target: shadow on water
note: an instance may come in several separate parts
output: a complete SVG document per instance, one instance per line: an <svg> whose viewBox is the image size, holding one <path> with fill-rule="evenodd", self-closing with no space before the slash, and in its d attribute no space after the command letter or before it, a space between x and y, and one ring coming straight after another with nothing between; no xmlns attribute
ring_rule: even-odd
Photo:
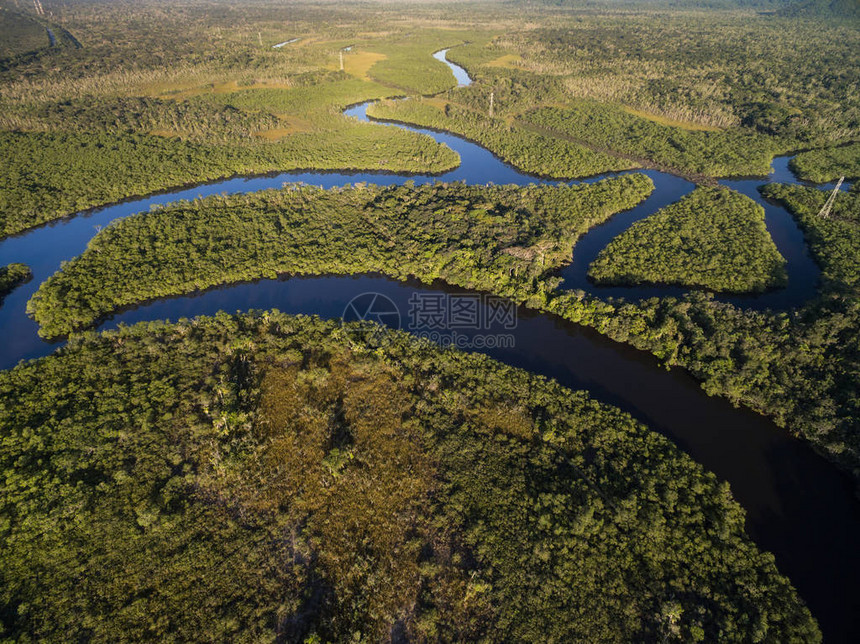
<svg viewBox="0 0 860 644"><path fill-rule="evenodd" d="M588 390L597 400L620 407L675 442L698 462L730 484L734 495L747 511L747 532L763 548L774 553L780 570L788 576L812 610L829 641L857 641L860 636L860 554L860 508L848 478L802 443L752 411L735 408L724 399L708 397L693 378L682 370L661 368L654 357L551 315L520 309L511 347L483 348L483 352L514 366L551 377L572 388ZM553 183L516 171L480 146L453 135L406 126L406 129L427 134L461 154L461 167L437 177L383 174L299 172L228 180L118 204L36 229L0 242L0 264L18 261L31 265L35 279L12 292L0 308L0 328L5 338L0 348L0 367L7 368L21 360L47 355L57 346L38 339L36 324L25 315L25 304L41 283L66 261L80 254L99 227L152 206L219 193L235 194L280 187L284 182L301 182L329 187L361 182L385 185L442 181L506 184ZM350 300L363 292L383 293L395 303L403 319L408 319L410 297L419 294L435 296L460 289L368 276L333 276L258 281L218 288L184 297L161 299L117 313L100 328L142 321L188 317L255 308L340 318ZM788 262L789 287L753 298L724 298L747 308L795 306L814 293L819 272L809 257L801 233L786 211L759 198L758 186L767 181L797 182L787 169L788 158L774 160L774 172L769 179L741 179L721 182L764 205L768 229ZM588 265L611 239L634 222L677 200L694 188L687 180L655 171L645 171L655 181L656 191L642 204L589 231L577 245L571 264L562 273L567 288L579 288L597 294L637 298L682 293L682 288L597 288L585 278ZM366 119L366 104L347 109L348 115ZM468 340L477 332L461 330Z"/></svg>
<svg viewBox="0 0 860 644"><path fill-rule="evenodd" d="M807 602L831 641L849 641L859 630L860 602L855 581L860 578L860 561L856 546L860 537L860 511L850 479L800 441L753 411L736 408L724 399L708 397L695 380L681 369L663 369L652 355L615 342L595 331L549 315L519 308L516 327L506 332L514 336L512 345L480 351L513 366L550 377L571 388L588 390L595 399L617 406L674 441L695 460L730 484L733 494L747 512L747 531L760 547L775 554L780 571L789 577ZM325 318L341 318L350 300L364 293L379 293L389 298L399 310L403 328L414 333L422 331L410 323L410 299L416 295L436 296L465 291L440 284L426 285L416 281L400 282L379 276L294 277L227 286L184 297L159 300L115 315L103 328L149 320L213 314L221 310L276 309L292 314L315 314ZM458 331L466 350L479 331L462 329Z"/></svg>

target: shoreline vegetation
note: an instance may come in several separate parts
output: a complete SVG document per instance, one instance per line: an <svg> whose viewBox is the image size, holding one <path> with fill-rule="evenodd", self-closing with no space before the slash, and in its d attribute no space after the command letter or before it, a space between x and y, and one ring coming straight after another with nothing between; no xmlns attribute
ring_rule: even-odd
<svg viewBox="0 0 860 644"><path fill-rule="evenodd" d="M59 265L25 305L44 338L68 338L53 354L0 372L0 637L17 640L446 641L820 642L823 634L791 583L745 532L745 514L728 487L672 443L619 409L526 371L377 326L260 311L139 324L97 334L98 321L125 307L226 285L284 275L378 274L500 296L557 324L576 323L689 372L706 392L769 418L845 471L860 490L860 185L837 195L829 218L817 216L831 191L799 185L762 185L761 194L794 216L822 273L816 296L791 311L747 310L716 299L711 291L758 291L785 283L785 264L751 199L717 186L717 177L767 175L774 156L799 151L789 166L802 181L860 179L860 13L852 0L719 0L712 2L492 4L248 2L132 0L73 2L0 0L0 238L12 251L0 267L0 300L23 282L44 271L53 256ZM44 223L126 199L232 177L294 171L439 175L458 166L459 154L425 134L347 118L343 109L368 101L367 115L468 137L521 171L558 179L596 178L580 185L354 184L330 189L305 185L171 203L110 222L77 257L27 249L57 234L5 240ZM845 539L820 539L814 550L790 530L821 520L842 537L855 519L842 475L810 456L829 492L787 481L792 465L772 467L773 500L754 477L740 482L756 510L754 533L781 555L830 639L857 639L850 570L834 577L852 550ZM678 173L698 186L614 239L588 270L596 281L674 283L703 288L680 296L628 301L563 288L561 272L584 233L650 197L655 185L642 169ZM39 341L23 310L11 310L29 286L6 300L12 347ZM447 48L450 61L466 69L473 83L462 87L433 53ZM87 239L93 222L80 221L75 234ZM800 511L773 518L797 499Z"/></svg>
<svg viewBox="0 0 860 644"><path fill-rule="evenodd" d="M860 142L841 146L809 151L798 154L790 161L790 168L800 179L817 183L823 183L835 181L843 176L850 181L860 179Z"/></svg>
<svg viewBox="0 0 860 644"><path fill-rule="evenodd" d="M744 532L744 514L727 487L673 445L620 411L542 378L483 357L446 349L391 331L384 349L364 340L369 328L265 311L233 316L223 314L173 324L144 323L112 332L77 337L57 354L0 373L1 466L8 493L5 509L20 519L5 525L0 571L5 633L43 638L152 639L285 639L299 641L381 640L394 629L410 639L625 640L821 641L816 623L769 553L759 551Z"/></svg>
<svg viewBox="0 0 860 644"><path fill-rule="evenodd" d="M569 260L577 237L614 212L631 207L649 195L654 186L646 176L634 174L578 186L481 187L458 184L380 188L368 185L328 190L304 187L183 203L117 221L94 237L87 250L45 281L26 307L46 337L58 337L86 327L117 308L156 298L187 293L217 285L288 274L380 273L399 279L414 277L428 283L439 278L453 285L497 294L529 307L555 314L651 353L667 365L687 368L709 395L719 395L773 419L775 423L809 442L860 480L860 401L856 397L859 356L846 348L856 341L860 327L860 301L855 292L838 284L857 284L857 264L850 252L834 254L837 267L825 270L820 296L793 312L746 311L697 291L680 298L654 298L638 302L606 301L582 292L561 290L557 269ZM814 257L823 257L845 242L839 238L808 236ZM856 227L842 233L856 241ZM819 194L822 204L827 192L805 189Z"/></svg>
<svg viewBox="0 0 860 644"><path fill-rule="evenodd" d="M605 247L588 269L588 277L599 285L671 284L704 289L717 293L759 293L771 288L784 287L787 283L785 260L778 251L765 225L764 209L747 197L728 189L699 187L683 199L634 224Z"/></svg>
<svg viewBox="0 0 860 644"><path fill-rule="evenodd" d="M577 237L617 212L631 208L650 195L654 184L646 176L633 174L576 186L482 187L457 183L387 187L364 185L326 190L303 186L181 203L114 222L93 238L85 251L44 282L28 304L28 311L39 323L44 337L63 336L86 327L118 308L158 297L183 294L212 286L287 273L302 274L379 272L401 280L413 275L428 283L440 278L468 288L480 286L506 296L524 292L569 259Z"/></svg>
<svg viewBox="0 0 860 644"><path fill-rule="evenodd" d="M244 144L215 146L135 134L113 135L54 133L0 134L0 144L10 155L10 162L0 175L0 235L7 236L80 211L102 206L133 196L236 176L305 170L338 171L359 170L440 174L459 165L459 155L427 136L363 123L349 123L337 132L296 134L283 143ZM158 171L152 171L157 158Z"/></svg>
<svg viewBox="0 0 860 644"><path fill-rule="evenodd" d="M373 119L411 124L460 135L485 147L505 162L525 172L556 179L589 177L615 171L634 169L638 166L627 160L594 151L583 145L548 136L512 125L501 118L490 118L485 115L449 104L440 99L410 99L397 101L382 101L369 105L366 113Z"/></svg>
<svg viewBox="0 0 860 644"><path fill-rule="evenodd" d="M31 278L32 274L28 266L21 263L14 263L4 266L0 266L0 306L5 297L18 286Z"/></svg>
<svg viewBox="0 0 860 644"><path fill-rule="evenodd" d="M852 297L860 297L860 192L856 188L847 193L841 191L837 196L829 217L820 217L819 214L832 191L803 186L780 184L768 184L761 189L762 196L782 204L794 217L804 232L812 255L822 270L822 280L826 290Z"/></svg>
<svg viewBox="0 0 860 644"><path fill-rule="evenodd" d="M156 5L119 3L101 10L57 8L54 18L78 36L73 47L50 47L0 64L0 151L9 162L0 170L0 235L7 236L51 220L137 195L228 177L298 169L387 171L436 174L457 166L456 154L422 136L345 119L339 112L348 104L406 95L432 97L370 107L371 114L452 131L477 141L523 171L558 178L579 178L625 169L652 167L684 175L709 185L716 176L766 174L773 155L819 147L792 162L802 177L818 180L857 171L860 101L844 88L860 50L857 32L834 24L807 25L805 20L758 16L751 25L743 12L724 12L720 21L705 13L610 15L563 11L522 28L516 9L498 7L482 18L464 7L462 23L453 29L418 24L426 9L417 9L416 22L381 30L363 8L339 9L339 26L320 21L322 9L303 4L286 16L277 7L256 6L240 18L231 7L206 16L188 14L166 26ZM468 69L475 83L458 89L448 68L430 54L451 46L450 59ZM141 48L126 35L144 23L158 28L156 49ZM821 49L843 62L833 83L822 86ZM275 50L287 34L299 40ZM495 99L493 117L488 115L490 93ZM286 17L289 29L274 27ZM628 38L633 20L637 38ZM774 61L763 70L760 60Z"/></svg>
<svg viewBox="0 0 860 644"><path fill-rule="evenodd" d="M349 105L411 92L438 92L455 84L448 68L430 55L457 35L430 30L415 39L376 42L377 49L387 52L374 59L372 76L328 69L328 48L311 45L292 52L254 52L272 63L289 55L306 61L285 77L249 82L241 79L241 67L229 63L226 77L240 75L240 82L198 85L170 92L161 87L153 97L132 86L122 89L130 95L100 94L95 86L89 96L59 85L56 99L43 98L44 93L20 83L0 92L0 149L8 161L0 170L0 238L85 210L140 195L231 177L290 171L369 171L435 175L458 167L459 155L428 136L346 118L340 112ZM310 53L323 67L315 69L306 59Z"/></svg>

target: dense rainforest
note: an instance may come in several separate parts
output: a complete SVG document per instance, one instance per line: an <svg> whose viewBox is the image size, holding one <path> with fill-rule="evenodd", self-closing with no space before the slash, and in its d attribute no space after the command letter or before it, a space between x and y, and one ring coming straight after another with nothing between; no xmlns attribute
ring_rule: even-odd
<svg viewBox="0 0 860 644"><path fill-rule="evenodd" d="M783 285L786 271L755 203L715 184L718 177L768 174L774 155L795 154L790 167L801 180L860 179L860 24L851 0L718 0L412 4L117 0L0 0L0 251L0 300L15 288L36 291L26 307L45 338L69 340L52 355L0 373L0 640L470 641L820 641L817 624L771 556L751 543L730 490L673 444L619 410L529 373L394 332L267 311L141 325L101 334L87 330L126 306L239 282L296 275L379 273L495 294L556 321L580 324L688 370L707 392L767 416L860 479L860 188L839 194L829 217L817 216L830 192L809 186L768 185L761 194L792 212L822 273L816 297L794 310L743 310L712 293L758 291ZM82 232L75 253L27 260L42 283L37 290L18 252L29 228L122 199L233 176L306 169L441 174L461 163L457 153L423 134L346 117L347 106L368 101L370 116L459 133L529 174L562 179L624 172L578 186L354 185L327 190L308 185L174 203ZM649 197L654 183L636 170L657 168L693 180L696 190L615 238L590 269L598 283L678 283L695 289L685 296L626 301L563 288L561 273L582 235ZM474 81L463 88L433 54L444 48Z"/></svg>
<svg viewBox="0 0 860 644"><path fill-rule="evenodd" d="M577 237L594 224L642 200L653 189L647 177L635 174L576 187L473 187L456 184L383 188L364 186L330 190L302 187L231 197L215 197L169 207L118 221L93 238L87 250L42 284L27 306L47 337L61 336L86 326L118 308L158 297L187 293L216 285L287 274L361 273L378 272L401 279L413 276L427 283L440 278L453 285L494 293L594 328L614 338L651 352L670 365L682 365L702 381L706 391L763 412L860 476L860 401L856 394L860 380L860 302L846 284L856 284L856 226L843 227L840 234L808 237L815 258L829 255L840 262L832 269L825 267L821 296L795 312L745 311L705 293L636 302L606 301L582 292L559 289L558 269L569 261ZM738 268L751 284L760 269L753 262ZM839 212L857 206L854 193L839 198ZM760 228L747 226L745 232L761 242ZM709 238L703 249L715 248L716 240ZM827 193L809 188L823 202Z"/></svg>
<svg viewBox="0 0 860 644"><path fill-rule="evenodd" d="M401 280L413 275L429 283L440 278L454 284L514 296L531 292L552 269L568 261L577 237L613 214L636 205L651 193L654 184L644 175L635 174L577 186L486 187L449 184L385 187L365 185L329 190L299 186L228 197L216 197L178 204L115 222L92 239L87 250L42 284L27 307L47 337L57 337L84 328L117 308L159 297L186 293L216 285L279 275L379 272Z"/></svg>
<svg viewBox="0 0 860 644"><path fill-rule="evenodd" d="M860 477L860 301L860 190L839 193L830 216L825 219L818 214L831 192L810 187L772 184L762 187L763 195L786 206L805 233L809 249L822 271L818 297L796 310L785 312L744 312L731 305L714 301L706 294L691 295L679 300L669 298L633 303L599 301L579 293L568 293L549 301L548 308L569 319L594 326L610 336L648 350L674 364L683 365L703 381L703 387L712 394L721 394L773 417L778 424L811 441L813 445Z"/></svg>
<svg viewBox="0 0 860 644"><path fill-rule="evenodd" d="M749 198L728 189L699 187L681 200L638 222L610 242L589 267L588 276L598 284L638 284L642 283L673 284L705 288L714 292L757 292L787 284L784 261L766 228L763 209Z"/></svg>
<svg viewBox="0 0 860 644"><path fill-rule="evenodd" d="M811 251L822 270L822 279L827 290L855 297L860 295L860 191L855 187L851 192L838 194L828 218L818 216L830 193L810 187L772 184L762 188L763 195L784 205L794 216L804 231Z"/></svg>
<svg viewBox="0 0 860 644"><path fill-rule="evenodd" d="M506 162L532 174L554 178L583 177L639 167L639 163L605 152L597 151L581 143L545 134L512 124L502 118L493 118L473 110L446 103L440 104L438 99L417 100L413 99L404 101L383 101L370 105L366 114L375 119L385 121L400 121L440 130L455 132L486 147Z"/></svg>
<svg viewBox="0 0 860 644"><path fill-rule="evenodd" d="M802 179L820 183L833 181L843 176L852 180L860 179L860 142L844 146L804 152L797 155L790 162L791 169Z"/></svg>
<svg viewBox="0 0 860 644"><path fill-rule="evenodd" d="M723 484L668 442L621 412L546 380L475 355L449 351L394 331L384 351L363 345L360 326L345 335L339 323L267 312L199 319L172 325L153 323L75 339L58 354L0 373L0 463L4 481L0 507L0 624L4 636L23 642L46 639L116 641L148 639L338 641L512 639L523 641L820 641L816 625L769 555L758 551L743 532L744 514Z"/></svg>

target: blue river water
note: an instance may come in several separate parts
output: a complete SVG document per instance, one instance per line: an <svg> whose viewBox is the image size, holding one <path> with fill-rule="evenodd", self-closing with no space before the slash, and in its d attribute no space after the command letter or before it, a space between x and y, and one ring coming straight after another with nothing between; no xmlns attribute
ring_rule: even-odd
<svg viewBox="0 0 860 644"><path fill-rule="evenodd" d="M860 559L856 545L860 542L860 508L850 479L800 441L761 416L705 394L694 379L680 369L664 370L652 356L550 315L519 309L511 346L485 347L480 350L504 362L558 379L564 385L589 391L596 399L620 407L673 440L702 465L730 483L734 495L747 511L747 531L761 547L774 553L780 570L789 576L818 619L829 641L856 641L860 635ZM504 163L483 147L457 136L399 124L387 124L428 135L459 153L461 165L440 176L409 176L384 173L303 172L231 179L140 198L83 213L0 241L0 265L21 261L31 267L35 278L11 293L0 308L0 368L9 368L20 360L46 356L60 345L39 339L36 324L25 313L26 303L41 282L82 251L99 229L112 221L159 205L206 195L247 193L295 182L331 187L363 182L385 185L461 180L470 184L558 184L524 173ZM398 282L375 275L352 276L286 277L227 286L187 296L157 300L119 312L102 323L100 329L154 319L172 319L255 308L339 318L354 296L371 292L388 296L405 318L414 294L438 296L461 292L447 285ZM796 224L785 210L761 199L757 187L769 181L796 183L785 156L774 160L772 173L768 178L725 180L721 183L750 197L765 207L767 227L788 264L789 287L754 296L722 298L746 308L790 308L814 296L819 274ZM563 288L582 289L602 297L638 298L682 293L684 289L669 287L598 287L587 281L587 267L611 239L634 223L692 191L693 183L674 175L647 170L656 187L653 194L638 206L589 231L577 244L570 264L562 270ZM450 65L460 86L471 82L466 71L447 62L444 50L434 56ZM366 103L346 109L347 116L367 120ZM467 341L478 332L465 330ZM591 183L610 174L583 180Z"/></svg>

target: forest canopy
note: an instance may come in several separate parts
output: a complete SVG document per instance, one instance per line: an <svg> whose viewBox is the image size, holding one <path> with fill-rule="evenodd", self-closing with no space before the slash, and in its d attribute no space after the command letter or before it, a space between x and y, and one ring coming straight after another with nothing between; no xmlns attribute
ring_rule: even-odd
<svg viewBox="0 0 860 644"><path fill-rule="evenodd" d="M828 217L818 216L831 191L823 191L811 187L770 183L762 188L763 196L780 202L791 212L804 230L811 251L822 270L822 277L828 290L857 296L860 292L860 191L839 192Z"/></svg>
<svg viewBox="0 0 860 644"><path fill-rule="evenodd" d="M790 167L801 179L818 183L822 183L836 180L843 176L850 180L860 179L860 142L848 145L804 152L793 157L790 163Z"/></svg>
<svg viewBox="0 0 860 644"><path fill-rule="evenodd" d="M60 44L0 61L0 154L9 162L0 167L0 237L74 212L144 193L235 175L298 169L338 169L433 173L453 168L458 160L451 151L415 134L357 124L339 114L344 106L361 101L404 96L432 98L376 107L376 115L446 128L478 141L517 167L538 174L569 179L634 167L658 167L706 180L713 176L766 174L773 155L813 148L841 150L839 165L857 166L858 147L833 147L857 141L860 104L852 87L860 64L858 32L851 24L756 14L743 6L711 13L694 7L644 9L642 5L566 7L531 13L525 22L517 5L475 8L469 4L442 12L430 5L413 5L406 17L357 5L343 7L255 2L236 7L214 1L180 8L167 19L159 2L50 3L51 23L27 15L27 29L8 29L33 42L46 36L48 24ZM450 71L430 54L443 48L473 76L473 86L457 89ZM802 175L821 178L825 161L812 156ZM4 0L4 17L25 15Z"/></svg>
<svg viewBox="0 0 860 644"><path fill-rule="evenodd" d="M744 513L722 484L673 445L621 412L538 376L392 332L385 349L369 349L357 328L344 335L340 324L270 312L137 326L75 339L59 354L0 373L0 535L0 618L4 636L23 641L62 638L121 641L148 639L284 639L292 641L377 641L396 633L410 639L571 640L820 641L820 634L810 614L768 554L759 551L744 533Z"/></svg>
<svg viewBox="0 0 860 644"><path fill-rule="evenodd" d="M26 307L46 338L69 340L51 356L0 373L0 641L477 641L644 641L817 642L822 635L790 583L744 533L744 514L729 489L674 445L621 411L535 375L379 328L262 312L143 324L103 334L87 331L121 308L249 280L373 272L401 280L439 281L527 307L545 323L585 326L689 371L707 392L766 416L860 478L860 190L838 195L829 218L817 215L829 192L803 186L767 186L761 193L786 207L800 224L822 277L811 299L788 311L744 309L712 294L784 286L786 272L756 204L716 186L718 177L768 174L774 156L799 152L790 165L801 179L824 182L860 174L860 37L854 0L693 0L412 4L193 0L0 0L0 246L46 279ZM479 143L517 169L555 180L613 174L578 186L354 185L328 190L300 184L252 194L177 202L113 222L92 236L92 221L4 240L34 226L120 200L239 175L295 171L441 174L458 166L458 154L426 135L344 116L347 106L373 101L368 115L452 132ZM671 172L700 184L692 194L617 237L591 267L597 282L674 282L692 288L683 296L629 301L566 287L562 272L582 234L646 199L655 186L637 167ZM21 288L0 312L17 316L10 343L47 352L20 309ZM0 266L0 299L31 277L26 265ZM91 237L86 252L61 257L42 239L75 242ZM433 54L443 49L473 80L464 88Z"/></svg>
<svg viewBox="0 0 860 644"><path fill-rule="evenodd" d="M855 226L840 228L839 236L809 237L815 256L841 258L834 274L825 264L821 295L794 313L746 311L703 294L632 302L610 301L578 291L564 290L557 270L569 261L578 235L621 209L632 207L650 193L653 185L646 176L633 174L582 186L481 187L458 184L383 188L365 186L328 190L306 187L182 203L118 221L94 237L86 251L44 282L27 306L46 336L57 337L84 328L120 307L219 285L286 274L347 274L379 272L397 279L443 280L450 284L492 293L597 329L612 338L651 352L667 364L683 366L702 381L705 390L763 413L794 433L801 435L860 477L860 400L857 395L860 354L850 349L860 338L860 301L839 282L849 283L856 271L856 254L847 253L857 236Z"/></svg>
<svg viewBox="0 0 860 644"><path fill-rule="evenodd" d="M535 295L535 286L569 259L575 242L586 230L617 212L635 206L653 191L653 183L646 176L634 174L576 186L469 186L459 183L385 187L365 185L328 190L296 185L279 190L185 202L115 222L92 239L86 251L44 282L27 306L47 337L57 337L85 327L118 308L158 297L188 293L216 285L287 274L348 274L378 272L401 279L413 276L428 283L440 278L467 288L478 288L521 299Z"/></svg>
<svg viewBox="0 0 860 644"><path fill-rule="evenodd" d="M0 266L0 304L2 304L4 297L16 287L28 279L31 275L30 269L27 265L19 263L13 263L5 266Z"/></svg>
<svg viewBox="0 0 860 644"><path fill-rule="evenodd" d="M589 268L588 276L599 284L674 284L708 289L717 292L759 292L786 284L785 260L778 251L765 226L763 208L745 196L725 188L699 187L681 200L634 224L603 249Z"/></svg>

